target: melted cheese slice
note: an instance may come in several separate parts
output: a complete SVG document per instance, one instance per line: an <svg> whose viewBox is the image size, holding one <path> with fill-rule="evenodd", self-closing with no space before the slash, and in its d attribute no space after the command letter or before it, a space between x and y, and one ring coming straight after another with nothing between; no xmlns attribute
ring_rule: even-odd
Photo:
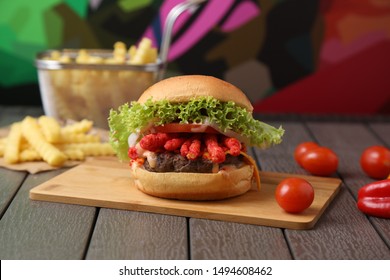
<svg viewBox="0 0 390 280"><path fill-rule="evenodd" d="M254 168L254 175L256 182L258 191L260 191L261 185L260 180L260 176L259 171L257 165L255 161L252 157L245 153L241 151L240 154L246 159L247 163L253 166Z"/></svg>

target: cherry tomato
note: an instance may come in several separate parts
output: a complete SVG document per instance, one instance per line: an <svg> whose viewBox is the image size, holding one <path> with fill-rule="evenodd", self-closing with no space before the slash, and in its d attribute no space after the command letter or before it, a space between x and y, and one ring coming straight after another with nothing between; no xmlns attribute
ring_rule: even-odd
<svg viewBox="0 0 390 280"><path fill-rule="evenodd" d="M295 150L294 153L294 157L297 163L301 166L302 166L302 164L301 159L304 153L315 148L319 147L319 145L317 143L308 141L310 142L304 142L298 145Z"/></svg>
<svg viewBox="0 0 390 280"><path fill-rule="evenodd" d="M376 145L366 148L363 152L360 159L360 164L363 171L370 177L374 179L384 179L388 177L390 173L390 150L385 147Z"/></svg>
<svg viewBox="0 0 390 280"><path fill-rule="evenodd" d="M156 131L156 132L167 133L220 133L212 127L207 125L197 124L190 124L172 123L168 123L163 125L154 127Z"/></svg>
<svg viewBox="0 0 390 280"><path fill-rule="evenodd" d="M278 204L282 208L287 212L292 213L299 213L310 207L314 199L314 190L312 186L309 182L304 179L295 177L291 177L285 179L279 183L275 191L275 197Z"/></svg>
<svg viewBox="0 0 390 280"><path fill-rule="evenodd" d="M336 154L330 149L326 147L317 147L307 152L302 155L301 160L303 168L309 172L313 175L322 176L329 176L337 170L338 164L338 158Z"/></svg>

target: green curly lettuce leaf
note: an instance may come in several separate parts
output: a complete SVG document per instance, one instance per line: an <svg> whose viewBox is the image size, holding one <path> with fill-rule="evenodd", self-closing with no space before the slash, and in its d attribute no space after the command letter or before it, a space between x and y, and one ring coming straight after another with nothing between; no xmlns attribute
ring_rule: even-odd
<svg viewBox="0 0 390 280"><path fill-rule="evenodd" d="M193 99L186 103L171 103L165 100L161 101L152 101L151 99L142 104L134 101L123 105L116 110L111 110L108 120L110 131L110 142L120 159L124 160L128 159L127 155L128 147L128 138L131 133L139 133L151 125L157 126L172 122L201 124L207 122L217 126L222 131L233 131L247 138L250 145L264 148L281 142L284 131L282 128L276 128L253 118L251 113L243 108L236 106L234 102L222 102L211 97L204 97Z"/></svg>

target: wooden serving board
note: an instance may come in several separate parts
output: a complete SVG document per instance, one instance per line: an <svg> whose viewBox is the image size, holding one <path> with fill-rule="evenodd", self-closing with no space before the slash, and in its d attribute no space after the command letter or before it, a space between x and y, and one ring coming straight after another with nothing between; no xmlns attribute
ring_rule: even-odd
<svg viewBox="0 0 390 280"><path fill-rule="evenodd" d="M329 204L336 195L341 183L340 179L267 172L260 172L261 182L261 191L254 188L243 195L233 198L217 201L198 202L173 200L157 198L147 195L138 190L133 183L128 165L118 162L116 158L107 158L93 159L77 166L41 184L30 191L30 199L37 200L118 209L139 211L217 220L294 229L309 229L313 227ZM315 190L315 198L311 207L299 214L288 214L278 206L274 196L274 192L277 185L282 179L293 176L305 178L312 184Z"/></svg>

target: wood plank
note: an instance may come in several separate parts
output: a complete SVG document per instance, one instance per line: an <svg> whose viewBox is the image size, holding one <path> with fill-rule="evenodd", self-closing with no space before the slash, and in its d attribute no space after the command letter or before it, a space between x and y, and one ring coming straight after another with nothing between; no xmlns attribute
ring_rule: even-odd
<svg viewBox="0 0 390 280"><path fill-rule="evenodd" d="M23 181L27 175L27 173L26 172L22 172L9 170L2 168L0 168L1 195L0 196L0 220L1 218L12 201L13 198L19 189Z"/></svg>
<svg viewBox="0 0 390 280"><path fill-rule="evenodd" d="M229 260L264 259L291 259L291 255L281 229L261 226L248 225L200 219L190 219L191 253L191 259L208 259L219 260L217 259Z"/></svg>
<svg viewBox="0 0 390 280"><path fill-rule="evenodd" d="M375 134L381 141L382 142L378 144L385 144L389 149L390 147L390 122L377 122L373 123L368 123L370 129L372 129Z"/></svg>
<svg viewBox="0 0 390 280"><path fill-rule="evenodd" d="M383 123L385 122L379 122L381 123L376 122L378 123L369 123L369 127L375 134L380 141L378 144L382 145L383 144L390 148L390 124L389 122ZM388 220L376 218L374 217L368 217L375 226L377 230L380 234L386 243L389 248L390 248L390 223Z"/></svg>
<svg viewBox="0 0 390 280"><path fill-rule="evenodd" d="M308 231L285 230L286 237L290 246L294 259L364 259L389 257L390 252L366 218L356 208L354 199L345 185L342 185L341 191L322 216L314 228ZM309 174L298 165L292 156L295 148L300 142L317 140L320 144L329 146L334 149L340 156L341 165L340 172L344 178L348 177L353 178L357 176L358 170L349 168L350 159L355 153L354 139L361 137L361 141L366 141L370 134L367 130L345 124L313 122L308 125L309 131L305 125L293 122L287 122L283 125L286 131L283 143L268 150L256 151L263 170L304 174ZM365 134L362 138L361 133Z"/></svg>
<svg viewBox="0 0 390 280"><path fill-rule="evenodd" d="M328 244L328 248L325 252L324 247L319 247L317 242L314 238L319 237L313 232L308 232L305 238L306 253L299 256L299 258L310 258L313 256L318 256L325 259L329 258L344 259L390 259L390 250L367 218L357 209L355 200L358 189L367 182L371 180L361 171L359 161L361 153L366 145L377 141L376 137L363 125L358 123L314 123L308 123L308 127L321 145L327 146L334 150L339 156L339 165L338 172L343 180L344 184L339 196L335 199L328 211L323 216L322 222L317 225L319 230L323 229L329 232L321 237L322 241ZM301 234L291 230L287 235L291 240L295 240L294 244L298 244L297 237ZM316 249L308 253L310 247ZM330 232L331 228L333 235ZM292 246L292 248L299 248Z"/></svg>
<svg viewBox="0 0 390 280"><path fill-rule="evenodd" d="M187 246L188 242L187 237L187 225L186 218L180 217L129 211L102 208L100 211L87 255L87 259L129 259L133 260L158 259L162 260L181 259L188 259Z"/></svg>
<svg viewBox="0 0 390 280"><path fill-rule="evenodd" d="M0 259L82 259L87 245L95 217L95 208L54 203L32 201L28 198L30 189L43 182L62 172L62 170L57 170L28 176L27 180L25 181L0 221Z"/></svg>

